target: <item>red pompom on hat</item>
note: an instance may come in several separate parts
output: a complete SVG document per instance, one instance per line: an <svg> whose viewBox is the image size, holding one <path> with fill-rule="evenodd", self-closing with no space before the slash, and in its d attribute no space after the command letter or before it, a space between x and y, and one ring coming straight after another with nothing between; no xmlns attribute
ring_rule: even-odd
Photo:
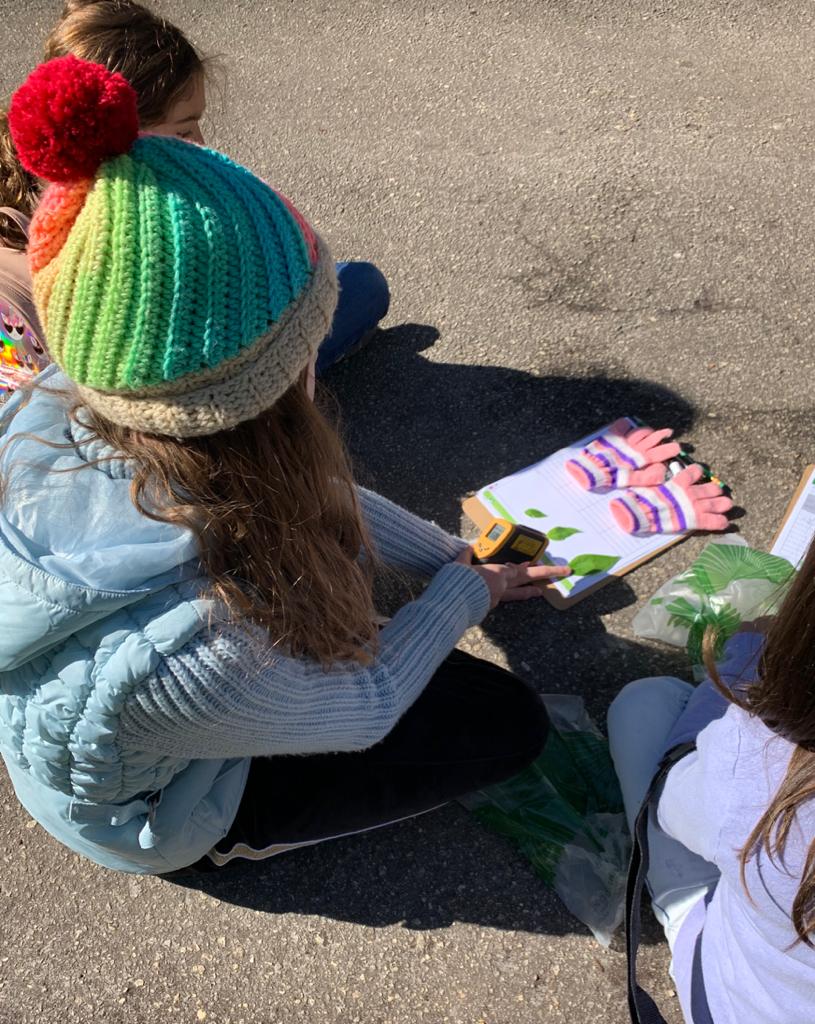
<svg viewBox="0 0 815 1024"><path fill-rule="evenodd" d="M31 173L50 182L70 182L94 177L102 162L129 151L138 136L139 124L136 92L121 74L109 71L102 65L81 60L69 54L39 65L13 95L8 116L12 138L21 164Z"/></svg>

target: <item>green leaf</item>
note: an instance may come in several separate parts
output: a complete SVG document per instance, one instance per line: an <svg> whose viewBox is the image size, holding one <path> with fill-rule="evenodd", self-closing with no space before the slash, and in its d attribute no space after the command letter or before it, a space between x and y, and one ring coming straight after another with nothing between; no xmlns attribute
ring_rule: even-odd
<svg viewBox="0 0 815 1024"><path fill-rule="evenodd" d="M550 541L559 541L564 540L573 535L582 532L578 529L569 527L556 526L547 531L547 535Z"/></svg>
<svg viewBox="0 0 815 1024"><path fill-rule="evenodd" d="M779 586L787 582L794 574L794 569L785 559L744 546L717 544L709 544L681 578L699 596L709 596L720 592L731 582L741 579L756 579L767 580Z"/></svg>
<svg viewBox="0 0 815 1024"><path fill-rule="evenodd" d="M575 575L582 576L587 576L609 571L620 559L616 556L612 556L593 554L582 554L572 559L569 563L569 565Z"/></svg>
<svg viewBox="0 0 815 1024"><path fill-rule="evenodd" d="M705 635L709 628L715 632L715 644L714 657L717 658L721 655L725 641L739 628L741 617L738 611L729 604L716 609L705 603L698 607L680 596L665 606L671 627L683 627L688 629L687 651L692 663L699 666L703 663L702 649Z"/></svg>
<svg viewBox="0 0 815 1024"><path fill-rule="evenodd" d="M545 518L547 514L536 508L530 508L524 511L524 515L533 518Z"/></svg>
<svg viewBox="0 0 815 1024"><path fill-rule="evenodd" d="M701 612L700 606L691 603L686 597L678 597L670 601L672 602L664 607L671 618L671 625L689 624L694 621Z"/></svg>
<svg viewBox="0 0 815 1024"><path fill-rule="evenodd" d="M721 609L705 608L690 629L687 644L687 651L691 661L695 665L702 665L704 661L703 652L703 647L705 635L709 629L715 633L715 640L713 653L714 661L721 657L725 643L736 631L741 623L741 617L738 611L729 604L725 604Z"/></svg>

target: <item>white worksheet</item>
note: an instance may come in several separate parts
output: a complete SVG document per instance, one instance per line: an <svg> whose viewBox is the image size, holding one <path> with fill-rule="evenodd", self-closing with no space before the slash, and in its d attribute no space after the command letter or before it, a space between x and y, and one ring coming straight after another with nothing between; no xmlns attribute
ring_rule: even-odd
<svg viewBox="0 0 815 1024"><path fill-rule="evenodd" d="M574 575L554 583L555 587L564 598L574 598L609 575L622 575L627 569L675 543L676 535L637 537L627 534L617 526L609 510L609 503L616 492L590 492L582 489L565 469L565 463L590 441L607 430L606 426L535 464L490 484L478 491L476 497L495 516L532 527L547 534L549 542L543 561L559 564L573 564ZM599 570L584 576L579 571L599 566Z"/></svg>
<svg viewBox="0 0 815 1024"><path fill-rule="evenodd" d="M815 469L809 474L799 495L795 502L777 539L770 552L784 558L797 568L804 556L815 534Z"/></svg>

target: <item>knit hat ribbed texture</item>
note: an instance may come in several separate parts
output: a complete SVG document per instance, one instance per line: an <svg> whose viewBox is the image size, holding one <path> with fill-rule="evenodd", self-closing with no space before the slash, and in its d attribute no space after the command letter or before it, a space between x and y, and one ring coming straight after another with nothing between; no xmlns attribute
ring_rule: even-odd
<svg viewBox="0 0 815 1024"><path fill-rule="evenodd" d="M289 201L222 154L173 138L121 133L122 107L135 109L135 94L119 75L68 56L41 65L14 96L8 119L20 158L30 171L52 179L31 224L29 255L35 300L52 358L78 386L84 401L111 421L148 432L178 436L207 434L233 426L266 410L293 384L330 328L336 300L335 266L325 245ZM89 162L87 148L77 147L77 132L88 134L97 155ZM105 149L105 126L115 122L118 134Z"/></svg>

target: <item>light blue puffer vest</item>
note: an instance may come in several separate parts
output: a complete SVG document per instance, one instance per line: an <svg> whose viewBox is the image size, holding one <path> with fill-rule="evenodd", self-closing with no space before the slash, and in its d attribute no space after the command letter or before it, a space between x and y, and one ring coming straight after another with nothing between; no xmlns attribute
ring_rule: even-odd
<svg viewBox="0 0 815 1024"><path fill-rule="evenodd" d="M141 517L132 504L127 469L121 462L88 466L105 451L67 416L65 400L47 391L66 383L52 367L39 378L47 383L24 408L17 394L0 411L0 472L9 489L0 512L0 749L18 798L31 815L63 844L105 866L137 873L160 873L188 865L206 853L229 829L244 789L250 759L186 761L121 749L117 739L118 715L132 687L154 671L162 655L176 651L204 627L210 606L200 596L205 582L198 574L194 540L188 532ZM85 441L80 448L49 448L31 439L5 442L25 432L52 442Z"/></svg>

